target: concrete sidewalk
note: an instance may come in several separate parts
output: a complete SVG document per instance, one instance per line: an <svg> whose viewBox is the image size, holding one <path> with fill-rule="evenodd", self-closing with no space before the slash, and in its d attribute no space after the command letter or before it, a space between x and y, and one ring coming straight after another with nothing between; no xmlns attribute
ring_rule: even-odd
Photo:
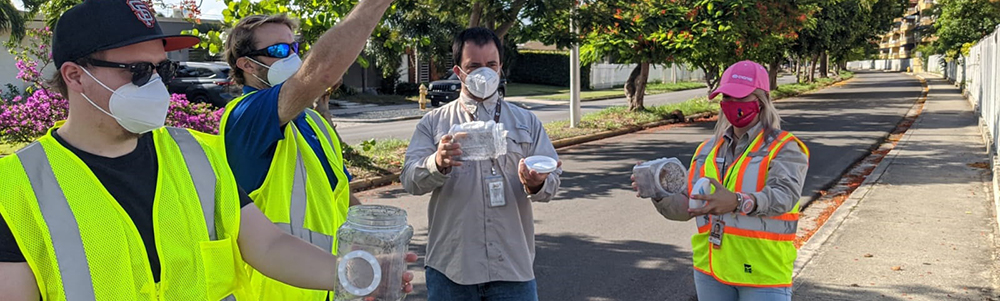
<svg viewBox="0 0 1000 301"><path fill-rule="evenodd" d="M937 76L925 74L930 89L924 111L895 148L882 162L866 182L838 211L847 211L846 218L831 218L824 227L835 227L832 235L825 239L816 237L808 243L819 250L808 259L795 279L794 300L997 300L997 290L995 253L996 218L991 190L988 158L973 109L956 88ZM812 164L823 164L823 158L812 158Z"/></svg>

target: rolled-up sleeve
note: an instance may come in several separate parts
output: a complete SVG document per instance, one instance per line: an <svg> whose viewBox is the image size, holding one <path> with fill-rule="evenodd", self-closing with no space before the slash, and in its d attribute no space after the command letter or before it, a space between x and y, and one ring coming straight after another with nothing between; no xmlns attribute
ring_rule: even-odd
<svg viewBox="0 0 1000 301"><path fill-rule="evenodd" d="M435 153L437 149L434 133L430 127L428 119L433 117L430 115L425 115L418 124L406 152L404 167L400 176L400 180L405 190L409 193L415 195L422 195L431 192L445 184L449 177L438 170L435 160Z"/></svg>
<svg viewBox="0 0 1000 301"><path fill-rule="evenodd" d="M669 220L680 221L686 221L692 218L687 211L689 208L688 203L689 197L683 193L678 193L662 199L652 199L652 203L660 214Z"/></svg>
<svg viewBox="0 0 1000 301"><path fill-rule="evenodd" d="M759 192L751 193L757 203L757 209L750 215L759 216L777 216L791 211L800 199L808 167L808 157L794 140L788 142L777 154L770 164L765 187Z"/></svg>
<svg viewBox="0 0 1000 301"><path fill-rule="evenodd" d="M533 140L533 152L528 156L544 156L559 160L558 155L542 123L536 117L532 126L531 133ZM528 199L533 202L547 202L551 201L558 191L561 185L561 181L560 177L563 171L561 167L548 175L541 189L537 193L528 195Z"/></svg>

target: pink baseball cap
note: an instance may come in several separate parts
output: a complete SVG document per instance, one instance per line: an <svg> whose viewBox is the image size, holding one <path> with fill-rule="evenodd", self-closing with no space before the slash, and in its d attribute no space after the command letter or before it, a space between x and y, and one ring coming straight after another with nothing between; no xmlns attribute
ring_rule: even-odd
<svg viewBox="0 0 1000 301"><path fill-rule="evenodd" d="M719 93L735 98L743 98L751 94L754 90L759 89L770 92L770 85L768 71L761 65L752 61L746 60L735 63L726 69L721 78L719 88L711 93L709 99L714 99Z"/></svg>

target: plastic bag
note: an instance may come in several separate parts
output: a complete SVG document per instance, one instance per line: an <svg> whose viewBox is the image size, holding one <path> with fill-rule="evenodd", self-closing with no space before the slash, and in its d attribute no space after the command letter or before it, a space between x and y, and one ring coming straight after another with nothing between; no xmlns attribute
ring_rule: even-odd
<svg viewBox="0 0 1000 301"><path fill-rule="evenodd" d="M463 132L467 135L453 140L461 145L462 155L457 158L458 160L471 161L487 160L494 159L506 154L507 150L507 142L506 138L507 134L503 124L492 121L475 121L453 125L449 132L453 137L456 133Z"/></svg>
<svg viewBox="0 0 1000 301"><path fill-rule="evenodd" d="M640 197L649 198L660 196L669 196L686 191L687 187L687 176L688 171L679 159L673 157L669 158L661 158L656 160L645 162L633 168L633 174L639 190Z"/></svg>

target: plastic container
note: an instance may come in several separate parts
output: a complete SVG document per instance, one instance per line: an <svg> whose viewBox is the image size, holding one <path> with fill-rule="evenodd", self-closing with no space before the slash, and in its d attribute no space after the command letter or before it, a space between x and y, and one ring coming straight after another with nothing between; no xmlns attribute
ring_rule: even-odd
<svg viewBox="0 0 1000 301"><path fill-rule="evenodd" d="M491 120L486 122L480 121L469 122L453 125L448 134L454 135L458 133L465 133L465 137L457 138L456 136L455 141L461 145L462 155L457 159L471 161L488 160L493 159L506 154L507 148L507 144L506 137L507 133L502 123L496 123Z"/></svg>
<svg viewBox="0 0 1000 301"><path fill-rule="evenodd" d="M687 186L687 170L678 158L662 158L655 160L642 163L633 168L633 174L638 185L640 196L644 198L651 198L657 195L671 195L684 192Z"/></svg>
<svg viewBox="0 0 1000 301"><path fill-rule="evenodd" d="M708 178L703 177L696 181L692 188L691 195L709 195L714 193L714 188ZM689 208L694 209L703 207L705 205L706 201L689 198Z"/></svg>
<svg viewBox="0 0 1000 301"><path fill-rule="evenodd" d="M406 211L396 207L379 205L357 205L349 209L347 220L337 232L339 257L337 290L335 300L364 300L395 301L402 300L405 296L402 291L402 277L406 269L405 255L408 249L408 245L413 233L413 228L407 224Z"/></svg>
<svg viewBox="0 0 1000 301"><path fill-rule="evenodd" d="M558 167L558 162L554 159L549 157L543 156L532 156L525 159L525 163L528 168L542 174L554 172Z"/></svg>

